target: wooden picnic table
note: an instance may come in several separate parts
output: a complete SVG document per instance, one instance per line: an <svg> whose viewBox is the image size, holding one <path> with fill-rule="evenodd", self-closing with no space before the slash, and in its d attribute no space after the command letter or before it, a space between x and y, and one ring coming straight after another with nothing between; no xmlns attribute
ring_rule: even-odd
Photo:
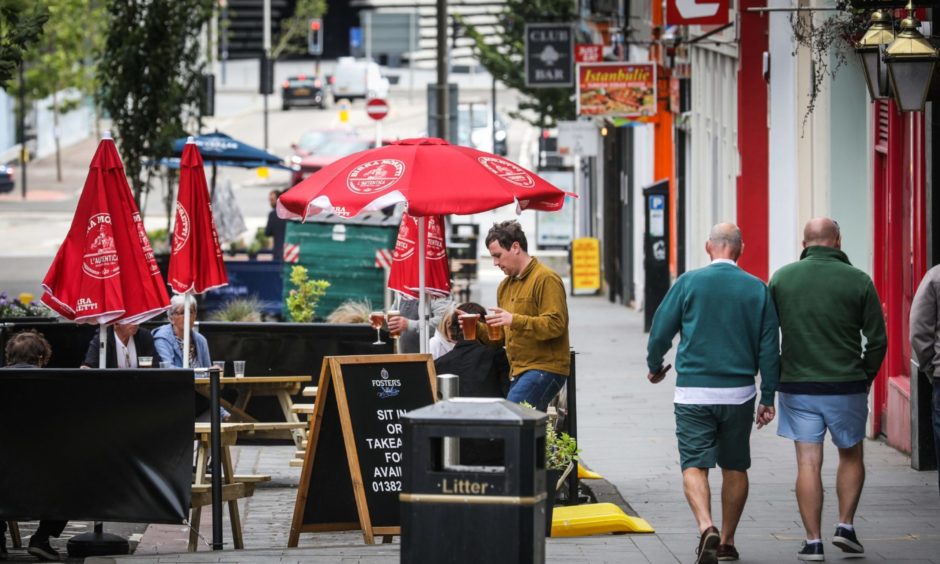
<svg viewBox="0 0 940 564"><path fill-rule="evenodd" d="M231 387L237 389L237 396L233 403L220 398L220 404L232 414L231 422L255 423L254 436L261 437L284 438L289 435L293 440L296 447L301 448L305 435L306 424L300 420L293 408L292 396L299 393L304 384L311 382L312 377L308 375L288 375L284 376L267 376L225 377L219 379L221 389ZM276 396L285 419L285 422L261 422L246 412L246 408L251 399L260 396ZM195 378L196 390L205 397L209 398L209 378Z"/></svg>
<svg viewBox="0 0 940 564"><path fill-rule="evenodd" d="M270 480L270 476L262 475L239 476L234 474L234 470L230 447L235 444L239 433L254 432L254 425L250 423L221 423L220 433L221 453L220 465L222 472L222 501L228 503L233 542L235 549L244 549L242 530L238 506L238 499L253 496L255 483ZM196 550L203 506L212 504L211 477L208 471L208 463L211 450L211 424L199 422L195 424L194 432L197 445L196 460L191 503L190 532L188 549L192 552Z"/></svg>

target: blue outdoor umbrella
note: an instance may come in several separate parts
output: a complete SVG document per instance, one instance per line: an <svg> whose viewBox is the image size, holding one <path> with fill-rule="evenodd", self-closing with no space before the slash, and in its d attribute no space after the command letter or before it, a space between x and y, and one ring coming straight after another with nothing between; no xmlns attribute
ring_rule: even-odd
<svg viewBox="0 0 940 564"><path fill-rule="evenodd" d="M255 168L263 166L274 168L289 169L281 163L281 158L264 150L239 141L223 133L215 132L193 137L194 141L204 161L212 164L211 193L215 192L217 166L232 166L246 168ZM189 137L183 137L176 140L173 147L173 159L166 159L164 164L171 167L178 167L185 145Z"/></svg>

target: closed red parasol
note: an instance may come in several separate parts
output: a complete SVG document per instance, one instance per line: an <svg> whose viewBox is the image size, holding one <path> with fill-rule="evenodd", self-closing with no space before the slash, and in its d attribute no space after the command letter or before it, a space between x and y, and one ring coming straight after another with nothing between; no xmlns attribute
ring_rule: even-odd
<svg viewBox="0 0 940 564"><path fill-rule="evenodd" d="M209 200L203 160L195 143L191 141L185 145L180 164L180 178L168 276L170 285L173 291L180 294L191 292L197 294L229 284L222 252L219 242Z"/></svg>
<svg viewBox="0 0 940 564"><path fill-rule="evenodd" d="M114 322L139 323L158 315L170 306L164 281L157 266L151 246L125 176L122 163L111 138L106 134L100 143L91 163L88 175L69 231L42 283L45 293L40 300L64 318L84 323L107 324Z"/></svg>
<svg viewBox="0 0 940 564"><path fill-rule="evenodd" d="M417 239L419 235L417 221L407 213L403 215L394 252L388 287L393 290L413 298L419 298L420 289L418 247ZM425 287L427 292L440 296L450 295L450 272L445 241L443 219L439 216L428 217L426 222L427 234L425 257Z"/></svg>

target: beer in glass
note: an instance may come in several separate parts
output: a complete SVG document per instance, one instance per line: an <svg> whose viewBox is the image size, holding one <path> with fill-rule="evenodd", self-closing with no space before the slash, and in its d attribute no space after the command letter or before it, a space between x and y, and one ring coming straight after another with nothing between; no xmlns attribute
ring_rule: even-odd
<svg viewBox="0 0 940 564"><path fill-rule="evenodd" d="M385 318L385 314L381 311L372 311L370 314L370 321L371 325L377 332L377 340L371 344L378 345L385 344L385 342L381 340L381 336L380 331L383 324Z"/></svg>
<svg viewBox="0 0 940 564"><path fill-rule="evenodd" d="M389 310L386 315L388 321L394 318L400 316L401 314L399 310ZM398 339L400 335L400 331L393 331L389 326L390 336L394 339Z"/></svg>
<svg viewBox="0 0 940 564"><path fill-rule="evenodd" d="M459 317L463 334L465 340L476 340L477 323L479 319L479 314L460 314Z"/></svg>
<svg viewBox="0 0 940 564"><path fill-rule="evenodd" d="M502 340L503 335L501 326L495 326L489 324L489 320L498 317L495 315L486 315L487 327L488 340L492 341L498 341Z"/></svg>

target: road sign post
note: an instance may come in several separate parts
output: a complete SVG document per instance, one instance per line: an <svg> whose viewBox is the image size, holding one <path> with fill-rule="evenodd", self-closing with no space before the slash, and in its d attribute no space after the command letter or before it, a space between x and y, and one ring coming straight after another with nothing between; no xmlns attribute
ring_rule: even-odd
<svg viewBox="0 0 940 564"><path fill-rule="evenodd" d="M381 121L387 116L389 109L389 105L385 99L377 98L373 98L366 103L366 111L368 116L375 121L375 143L376 147L381 147L382 145Z"/></svg>

